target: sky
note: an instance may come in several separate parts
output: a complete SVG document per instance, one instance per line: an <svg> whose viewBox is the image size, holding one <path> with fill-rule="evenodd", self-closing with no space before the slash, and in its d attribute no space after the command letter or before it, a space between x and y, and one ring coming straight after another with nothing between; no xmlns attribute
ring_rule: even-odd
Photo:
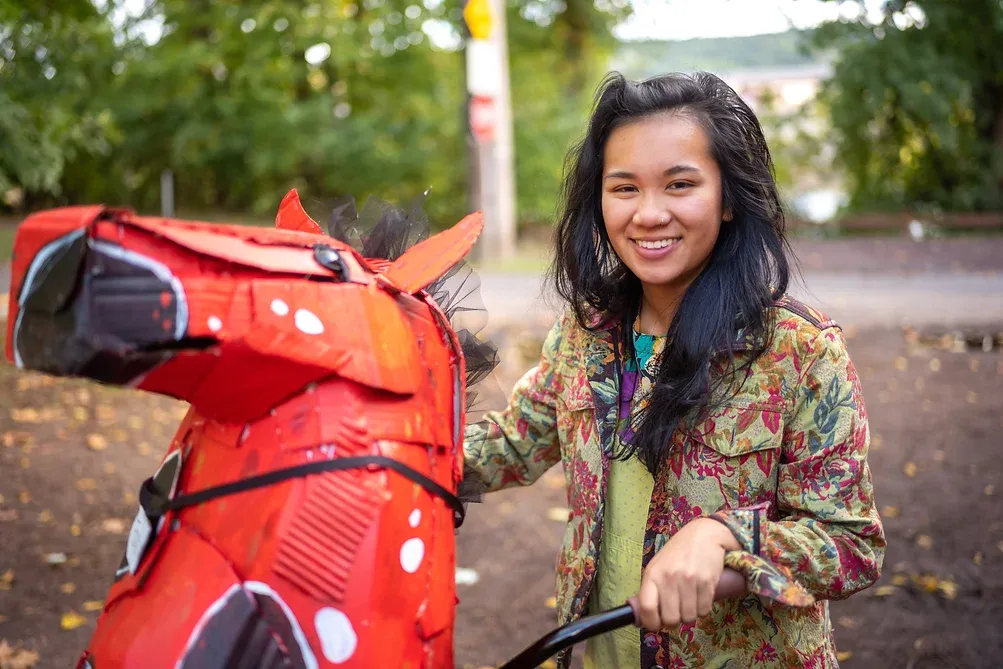
<svg viewBox="0 0 1003 669"><path fill-rule="evenodd" d="M633 17L615 29L616 36L622 39L666 39L679 40L703 37L739 36L781 32L794 27L801 29L815 26L824 21L838 18L842 12L847 18L857 17L860 5L852 0L841 2L823 2L819 0L631 0L635 10ZM868 11L876 11L883 3L879 0L866 0Z"/></svg>

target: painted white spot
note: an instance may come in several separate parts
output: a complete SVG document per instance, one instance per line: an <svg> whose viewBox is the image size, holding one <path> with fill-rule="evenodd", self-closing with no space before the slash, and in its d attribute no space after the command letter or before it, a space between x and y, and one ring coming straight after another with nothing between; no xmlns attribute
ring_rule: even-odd
<svg viewBox="0 0 1003 669"><path fill-rule="evenodd" d="M270 306L273 313L279 316L283 316L288 315L290 310L287 303L280 299L276 298L277 299L273 299Z"/></svg>
<svg viewBox="0 0 1003 669"><path fill-rule="evenodd" d="M345 663L354 653L357 646L358 638L348 617L342 612L334 608L328 607L319 610L315 617L315 626L321 645L322 651L327 660L336 664Z"/></svg>
<svg viewBox="0 0 1003 669"><path fill-rule="evenodd" d="M423 559L425 547L423 541L419 538L413 538L404 542L400 551L400 560L403 570L408 573L415 573L418 569Z"/></svg>
<svg viewBox="0 0 1003 669"><path fill-rule="evenodd" d="M408 521L410 526L413 528L417 527L421 520L421 511L416 508L410 513Z"/></svg>
<svg viewBox="0 0 1003 669"><path fill-rule="evenodd" d="M324 333L324 326L321 320L311 311L304 309L298 309L295 313L294 318L294 322L297 328L306 334L313 335L318 335Z"/></svg>
<svg viewBox="0 0 1003 669"><path fill-rule="evenodd" d="M211 332L218 332L222 328L223 324L219 317L212 315L207 320L207 325Z"/></svg>

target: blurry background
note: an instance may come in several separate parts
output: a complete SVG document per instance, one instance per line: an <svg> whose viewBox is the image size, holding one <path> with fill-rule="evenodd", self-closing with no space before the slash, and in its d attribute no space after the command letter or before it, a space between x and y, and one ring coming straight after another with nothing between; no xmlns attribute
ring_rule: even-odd
<svg viewBox="0 0 1003 669"><path fill-rule="evenodd" d="M998 667L1003 653L1003 459L1003 355L1003 234L1003 2L988 0L508 0L505 20L512 124L512 190L506 202L519 244L479 260L490 318L486 334L502 347L499 381L506 390L535 360L557 306L541 282L565 152L583 130L594 87L609 68L640 78L668 71L706 69L721 75L757 109L774 153L803 276L792 291L841 321L861 378L870 413L875 487L891 543L880 585L832 608L838 644L846 667ZM180 217L269 225L282 194L296 186L316 219L325 220L331 199L343 195L403 201L431 187L426 208L435 227L446 227L483 202L478 142L468 133L467 27L461 0L0 0L0 295L8 291L10 251L17 222L33 209L103 201L154 215L170 204ZM135 510L135 490L158 462L185 407L163 398L23 373L0 365L0 669L71 666L91 631ZM528 490L500 492L472 510L459 538L457 665L464 667L496 666L553 626L553 561L567 511L559 467ZM173 190L173 203L162 200L164 178Z"/></svg>

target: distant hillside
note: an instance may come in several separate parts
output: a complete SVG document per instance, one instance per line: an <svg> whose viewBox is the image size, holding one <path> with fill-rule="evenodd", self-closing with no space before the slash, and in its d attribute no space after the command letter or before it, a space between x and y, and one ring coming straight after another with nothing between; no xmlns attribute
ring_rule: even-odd
<svg viewBox="0 0 1003 669"><path fill-rule="evenodd" d="M789 31L785 32L744 37L695 39L682 41L668 41L654 40L621 42L611 61L611 67L620 71L630 78L638 79L672 71L684 71L705 70L714 72L748 68L767 68L795 66L826 62L827 58L821 54L808 54L804 48L810 36L810 31Z"/></svg>

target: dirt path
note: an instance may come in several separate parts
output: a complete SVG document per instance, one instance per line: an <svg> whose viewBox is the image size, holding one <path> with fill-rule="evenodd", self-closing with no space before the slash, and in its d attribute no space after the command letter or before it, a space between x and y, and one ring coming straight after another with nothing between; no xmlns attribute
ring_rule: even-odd
<svg viewBox="0 0 1003 669"><path fill-rule="evenodd" d="M851 352L861 374L872 423L875 486L891 542L880 587L833 606L840 649L852 654L845 667L997 668L1003 645L998 629L1003 612L1003 460L999 457L1003 416L1003 357L999 352L911 350L899 331L863 331L850 341ZM0 537L0 617L0 639L22 643L43 656L39 667L68 667L87 640L96 617L86 603L101 600L121 553L125 528L136 506L133 492L154 466L182 407L163 398L22 374L0 366ZM459 537L458 564L476 571L478 583L460 586L456 647L459 667L496 666L553 626L553 563L563 526L559 519L565 503L561 472L555 468L533 487L490 495L484 504L473 508ZM66 631L60 625L67 613L82 616L82 626ZM65 564L47 565L46 555L64 553Z"/></svg>
<svg viewBox="0 0 1003 669"><path fill-rule="evenodd" d="M891 542L880 587L833 606L838 646L850 655L843 667L934 669L999 667L1003 651L1003 502L1003 356L998 350L953 352L909 345L899 328L857 328L849 347L861 375L871 418L875 488ZM88 639L97 615L92 609L103 598L121 554L139 483L152 472L178 420L182 406L164 398L20 373L0 363L0 638L41 654L36 667L70 667ZM475 585L460 585L456 643L458 667L498 666L555 624L553 569L565 500L559 468L530 488L499 493L472 509L458 539L458 564L478 574ZM516 331L506 350L504 383L510 384L539 351L539 341ZM993 265L970 246L961 260Z"/></svg>

